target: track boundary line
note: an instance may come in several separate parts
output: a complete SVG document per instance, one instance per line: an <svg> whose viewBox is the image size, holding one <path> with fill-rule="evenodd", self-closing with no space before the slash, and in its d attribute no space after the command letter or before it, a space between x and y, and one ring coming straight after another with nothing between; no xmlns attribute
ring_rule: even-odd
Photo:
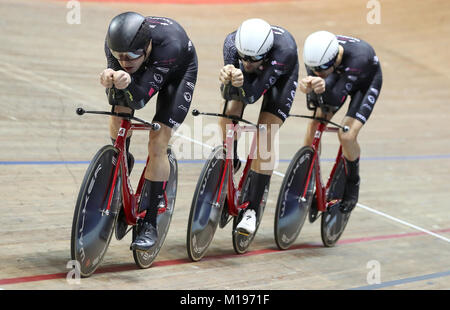
<svg viewBox="0 0 450 310"><path fill-rule="evenodd" d="M286 250L280 250L275 247L268 248L250 251L244 254L238 255L234 253L205 256L200 262L193 262L187 258L155 261L150 268L154 268L187 264L200 264L205 261L211 260L230 259L235 259L243 257L267 254L277 254L304 249L314 249L321 248L325 249L321 243L303 243L301 244L295 245ZM424 232L411 232L409 233L395 234L366 237L343 239L337 242L338 245L353 244L359 243L411 237L422 236L427 234ZM8 285L49 280L63 279L67 277L67 273L55 273L53 274L49 274L0 279L0 285ZM99 268L94 274L94 276L105 273L112 273L139 270L141 270L136 264L128 263L126 264L107 266ZM450 228L438 230L438 232L450 232Z"/></svg>

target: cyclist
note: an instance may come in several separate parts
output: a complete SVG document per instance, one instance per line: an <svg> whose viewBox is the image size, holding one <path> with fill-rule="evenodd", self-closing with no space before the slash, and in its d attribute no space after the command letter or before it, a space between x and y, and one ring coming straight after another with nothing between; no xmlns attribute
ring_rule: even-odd
<svg viewBox="0 0 450 310"><path fill-rule="evenodd" d="M189 110L197 77L198 63L195 49L184 29L175 21L169 18L161 17L146 17L134 12L125 12L113 18L110 23L105 42L105 52L107 60L107 67L100 75L100 82L106 89L110 105L114 103L116 112L130 113L134 110L142 109L157 92L156 111L153 121L161 125L161 129L157 131L150 131L148 147L149 163L145 171L145 180L139 205L140 211L147 210L137 237L131 246L132 249L147 250L157 243L158 237L156 223L158 207L163 201L163 197L166 181L168 180L170 168L166 150L172 133L184 120ZM116 137L122 120L118 117L111 117L110 122L110 137ZM126 138L126 148L129 149L131 134ZM133 162L132 156L128 167L132 168Z"/></svg>
<svg viewBox="0 0 450 310"><path fill-rule="evenodd" d="M342 122L351 129L347 132L339 131L339 137L347 167L348 176L341 210L347 213L352 211L358 200L360 179L359 172L360 145L357 140L359 132L370 116L381 90L382 82L382 73L379 61L373 48L365 41L347 36L335 35L326 31L318 31L309 35L305 41L303 52L303 60L305 64L308 76L300 80L299 85L300 90L307 95L308 99L317 103L319 93L322 97L329 110L325 115L319 110L317 116L327 118L329 121L342 106L349 95L351 99L348 110ZM304 143L310 146L314 138L314 134L317 127L317 121L310 121L308 125Z"/></svg>
<svg viewBox="0 0 450 310"><path fill-rule="evenodd" d="M289 114L294 99L298 78L298 62L297 45L292 35L284 28L277 26L272 26L263 20L254 18L244 21L237 30L227 35L223 48L224 65L220 72L222 96L228 103L226 114L230 115L241 116L247 104L254 104L260 97L264 97L258 120L259 127L264 126L266 131L257 130L258 151L249 171L250 184L249 191L249 204L240 222L237 226L238 230L251 235L256 229L256 220L259 214L259 206L265 192L268 188L274 165L273 160L274 152L272 148L274 136ZM233 160L237 171L241 165L237 155L237 137L234 137ZM219 122L223 133L223 141L226 141L226 127L233 122L222 117ZM262 146L259 141L268 141L266 151L270 154L270 158L264 158L259 151ZM260 135L268 135L264 138Z"/></svg>

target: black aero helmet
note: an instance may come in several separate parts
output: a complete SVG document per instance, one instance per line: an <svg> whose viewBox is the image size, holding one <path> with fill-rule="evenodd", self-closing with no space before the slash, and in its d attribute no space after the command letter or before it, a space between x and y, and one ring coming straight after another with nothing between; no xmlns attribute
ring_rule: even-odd
<svg viewBox="0 0 450 310"><path fill-rule="evenodd" d="M140 14L133 12L126 12L121 14L120 14L113 18L110 23L107 34L107 45L111 51L120 52L131 52L141 50L145 51L151 38L149 25L145 21L145 17Z"/></svg>

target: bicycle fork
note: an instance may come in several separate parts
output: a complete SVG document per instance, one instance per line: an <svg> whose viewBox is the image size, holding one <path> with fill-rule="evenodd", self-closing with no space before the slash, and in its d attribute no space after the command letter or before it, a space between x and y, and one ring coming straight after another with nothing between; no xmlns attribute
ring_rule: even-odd
<svg viewBox="0 0 450 310"><path fill-rule="evenodd" d="M112 200L118 178L120 177L122 181L121 188L121 199L127 223L130 225L136 224L137 214L136 215L137 197L133 193L133 191L130 184L129 184L127 160L124 153L125 145L125 140L128 132L132 126L128 120L122 119L119 131L114 146L120 151L116 160L115 167L106 210L102 211L102 215L109 215L110 213ZM123 169L120 169L123 162ZM117 210L118 213L121 210Z"/></svg>

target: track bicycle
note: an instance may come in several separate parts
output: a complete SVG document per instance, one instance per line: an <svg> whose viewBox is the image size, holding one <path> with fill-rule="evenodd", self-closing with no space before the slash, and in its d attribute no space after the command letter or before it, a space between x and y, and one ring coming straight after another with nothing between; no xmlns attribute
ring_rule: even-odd
<svg viewBox="0 0 450 310"><path fill-rule="evenodd" d="M347 172L346 163L343 156L341 144L326 184L324 185L321 178L320 155L320 143L324 132L337 132L342 129L345 133L349 130L349 126L342 126L323 118L316 117L316 112L319 107L325 114L330 111L330 107L325 105L322 97L318 96L318 106L308 101L307 108L314 111L313 116L295 115L289 117L296 117L307 118L319 121L311 146L305 146L299 149L291 161L284 176L277 200L274 223L274 234L277 247L282 250L287 249L293 244L298 237L307 217L311 224L321 216L321 237L324 247L333 247L341 236L348 222L351 213L341 212L341 205L347 179Z"/></svg>
<svg viewBox="0 0 450 310"><path fill-rule="evenodd" d="M142 130L160 130L160 125L156 123L149 123L134 116L134 110L131 114L114 112L114 105L110 112L104 111L86 111L80 107L76 111L77 115L90 114L96 114L122 117L120 128L114 145L105 145L93 157L83 179L75 206L72 226L71 241L71 257L80 263L80 273L82 277L90 277L100 265L108 248L113 232L115 232L116 239L121 240L131 229L133 242L137 236L146 211L139 212L139 201L144 181L145 167L140 177L136 192L132 188L130 178L130 169L128 161L128 155L125 146L125 140L129 131ZM133 250L133 257L136 264L141 268L149 268L156 257L165 240L174 209L177 190L178 167L176 158L169 145L167 152L170 165L170 175L164 192L164 204L159 205L157 220L157 225L159 240L150 250L146 251ZM147 156L146 168L150 159Z"/></svg>
<svg viewBox="0 0 450 310"><path fill-rule="evenodd" d="M238 254L246 253L255 236L262 218L269 190L269 185L265 189L264 194L259 206L260 210L256 223L256 229L254 233L249 235L236 229L249 203L247 200L249 184L248 175L256 148L256 135L257 125L250 122L240 117L226 115L227 103L226 101L222 114L210 113L203 113L195 109L191 112L195 116L204 115L227 118L233 121L233 125L227 130L226 141L224 145L217 146L213 149L202 170L195 189L189 216L187 234L187 250L189 258L193 261L200 261L206 253L209 246L213 239L217 226L223 228L233 219L232 240L234 251ZM234 137L236 132L255 132L245 166L238 182L234 181L234 162L231 155ZM240 127L239 122L248 124Z"/></svg>

